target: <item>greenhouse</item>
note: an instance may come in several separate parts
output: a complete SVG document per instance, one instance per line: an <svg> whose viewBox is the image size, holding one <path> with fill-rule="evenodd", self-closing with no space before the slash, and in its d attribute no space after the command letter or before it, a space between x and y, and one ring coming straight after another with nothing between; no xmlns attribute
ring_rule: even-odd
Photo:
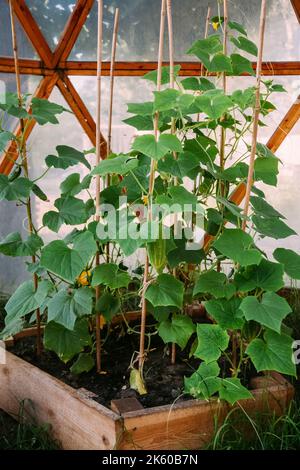
<svg viewBox="0 0 300 470"><path fill-rule="evenodd" d="M300 164L297 158L300 145L300 0L0 0L0 446L0 450L95 450L109 456L108 464L129 463L112 460L116 450L134 456L139 451L163 451L161 464L174 464L171 452L193 451L183 463L198 464L198 450L300 450L300 215Z"/></svg>

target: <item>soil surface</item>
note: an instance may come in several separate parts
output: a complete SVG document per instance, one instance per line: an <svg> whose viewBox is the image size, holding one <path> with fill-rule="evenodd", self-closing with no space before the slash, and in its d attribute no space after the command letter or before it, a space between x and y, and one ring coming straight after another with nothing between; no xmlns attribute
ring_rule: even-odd
<svg viewBox="0 0 300 470"><path fill-rule="evenodd" d="M170 404L174 402L191 399L190 395L184 395L184 376L189 377L199 366L200 360L187 358L191 344L182 352L177 348L176 365L171 365L169 347L165 345L157 335L152 336L150 350L144 365L144 376L148 393L142 396L130 388L129 381L130 372L129 367L134 352L138 350L138 343L139 335L133 334L125 334L119 325L109 336L103 347L102 359L103 369L106 373L102 375L95 374L95 369L88 373L84 373L78 376L71 373L69 369L71 364L66 365L58 359L56 355L50 351L44 351L40 359L35 354L35 338L25 338L18 341L12 349L15 354L77 389L82 387L94 393L94 399L103 405L110 407L111 400L121 398L136 397L145 408ZM230 372L225 370L222 376L230 376ZM248 377L241 381L247 386ZM221 370L226 368L221 365Z"/></svg>

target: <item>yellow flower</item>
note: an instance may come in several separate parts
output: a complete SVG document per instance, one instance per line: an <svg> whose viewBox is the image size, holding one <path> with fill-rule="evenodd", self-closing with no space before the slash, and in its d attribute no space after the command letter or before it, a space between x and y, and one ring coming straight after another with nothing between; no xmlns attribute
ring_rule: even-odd
<svg viewBox="0 0 300 470"><path fill-rule="evenodd" d="M149 196L145 195L143 197L142 195L142 200L145 205L148 205L148 197Z"/></svg>
<svg viewBox="0 0 300 470"><path fill-rule="evenodd" d="M217 31L219 27L219 22L212 22L212 26L215 31Z"/></svg>
<svg viewBox="0 0 300 470"><path fill-rule="evenodd" d="M100 315L100 325L99 325L101 330L103 329L106 323L106 321L103 315Z"/></svg>
<svg viewBox="0 0 300 470"><path fill-rule="evenodd" d="M77 279L79 285L80 284L82 286L89 286L90 284L90 279L91 271L83 271Z"/></svg>

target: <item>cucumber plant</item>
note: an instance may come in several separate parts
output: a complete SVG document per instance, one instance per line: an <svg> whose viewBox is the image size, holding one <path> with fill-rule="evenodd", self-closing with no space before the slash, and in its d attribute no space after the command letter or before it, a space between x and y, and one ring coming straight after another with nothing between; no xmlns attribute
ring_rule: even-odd
<svg viewBox="0 0 300 470"><path fill-rule="evenodd" d="M276 293L284 286L284 274L300 280L300 256L291 250L276 248L271 261L259 245L262 238L284 239L296 233L286 223L283 215L267 202L261 184L276 188L280 161L263 143L257 143L250 213L246 220L247 231L241 230L245 219L240 208L231 197L246 182L248 173L249 137L252 131L255 90L254 86L225 93L220 85L221 75L238 76L244 74L253 75L251 63L244 53L257 57L257 47L248 37L243 26L235 22L228 22L228 34L232 47L231 53L224 54L221 30L214 25L214 33L194 43L187 53L201 60L207 71L206 76L179 78L180 66L175 67L176 89L168 88L170 69L163 66L162 81L164 90L154 92L152 101L127 105L130 116L124 122L139 131L128 154L113 154L92 169L85 152L63 145L56 147L57 154L46 156L47 178L52 168L61 169L60 197L54 203L55 209L44 213L42 227L33 226L33 232L25 241L19 233L11 233L0 242L0 253L12 257L36 255L36 264L26 262L29 273L37 273L39 280L37 290L30 280L21 284L6 305L5 327L0 336L5 338L20 331L24 325L35 321L32 312L39 307L45 327L44 347L55 352L62 361L70 364L73 374L88 371L94 368L95 340L94 336L95 312L102 311L102 328L108 328L114 316L126 310L130 302L143 292L147 310L156 320L155 330L165 344L174 343L189 356L199 359L199 368L189 377L185 377L185 392L197 398L217 396L232 403L252 395L244 385L245 373L253 366L257 372L274 370L295 377L296 371L292 358L292 339L284 321L291 309L286 300ZM19 104L16 95L9 94L0 106L4 114L20 117L27 122L34 119L41 124L58 123L57 116L66 110L46 100L32 99L30 114ZM17 159L11 176L0 175L0 198L23 204L32 192L43 200L47 198L37 184L24 176L22 165ZM263 80L260 101L260 126L264 126L266 116L276 108L271 101L271 94L285 92L282 86L270 80ZM150 275L147 285L143 285L143 264L134 272L125 267L126 259L140 249L146 250L150 264ZM99 174L104 182L109 174L110 185L101 187L100 201L106 205L101 210L99 224L94 220L95 202L91 195L93 178ZM204 305L207 315L206 323L195 323L188 313L188 306L196 301ZM45 244L42 235L45 228L57 234L63 224L74 228L67 236ZM21 149L23 136L18 137L1 127L0 144L2 151L12 139ZM74 166L88 167L89 174L81 180L78 171L64 178L64 170ZM207 233L209 242L204 245L194 240L187 228L194 232ZM153 136L153 118L159 114L159 140ZM145 74L144 79L156 83L156 71ZM95 290L98 286L101 291L100 301L95 306ZM226 142L221 150L220 136L225 129ZM96 252L100 252L100 265L94 268ZM151 319L150 335L154 327Z"/></svg>

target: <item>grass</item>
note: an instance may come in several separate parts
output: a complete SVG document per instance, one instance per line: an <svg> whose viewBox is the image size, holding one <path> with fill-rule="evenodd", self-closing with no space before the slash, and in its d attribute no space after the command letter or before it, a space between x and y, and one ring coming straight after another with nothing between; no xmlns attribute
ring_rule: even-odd
<svg viewBox="0 0 300 470"><path fill-rule="evenodd" d="M261 415L250 423L249 419L238 409L229 414L223 424L215 434L213 439L206 448L208 450L300 450L300 403L294 400L291 404L286 414L280 417L265 415ZM248 438L245 437L245 427L247 431ZM241 423L244 431L241 431Z"/></svg>
<svg viewBox="0 0 300 470"><path fill-rule="evenodd" d="M0 450L56 450L59 448L58 444L53 441L49 436L49 429L48 425L38 425L27 422L24 416L24 404L21 404L18 418L18 422L0 410Z"/></svg>

